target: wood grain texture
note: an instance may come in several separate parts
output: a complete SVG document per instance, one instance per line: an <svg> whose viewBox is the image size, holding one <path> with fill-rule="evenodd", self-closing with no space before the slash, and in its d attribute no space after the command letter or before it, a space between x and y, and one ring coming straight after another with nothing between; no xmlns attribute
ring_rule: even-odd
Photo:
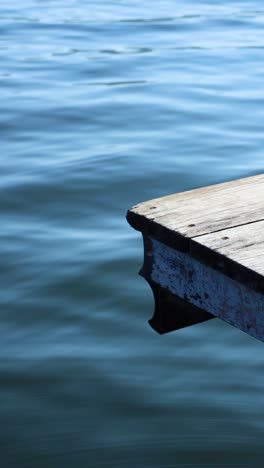
<svg viewBox="0 0 264 468"><path fill-rule="evenodd" d="M244 266L251 270L264 276L264 221L260 221L224 230L201 236L195 239L197 243L207 247L234 261L239 264Z"/></svg>
<svg viewBox="0 0 264 468"><path fill-rule="evenodd" d="M142 232L151 224L152 226L152 234L155 235L155 228L158 232L160 225L169 230L186 237L191 238L232 227L264 219L264 174L256 176L251 177L203 188L176 194L148 201L135 206L128 211L127 218L131 225Z"/></svg>
<svg viewBox="0 0 264 468"><path fill-rule="evenodd" d="M264 278L263 257L264 235L263 227L264 215L264 174L247 178L168 196L139 204L128 211L127 218L130 224L136 229L142 232L144 237L152 237L170 247L190 255L197 260L259 292L264 293Z"/></svg>

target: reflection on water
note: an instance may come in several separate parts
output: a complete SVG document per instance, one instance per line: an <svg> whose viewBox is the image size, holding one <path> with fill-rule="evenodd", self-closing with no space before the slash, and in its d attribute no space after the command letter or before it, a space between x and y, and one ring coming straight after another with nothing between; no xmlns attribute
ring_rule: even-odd
<svg viewBox="0 0 264 468"><path fill-rule="evenodd" d="M262 467L263 404L262 344L227 325L215 320L160 337L146 324L154 309L150 288L136 274L141 267L143 251L141 237L126 224L126 209L141 201L179 191L263 172L263 32L264 10L259 2L177 2L170 0L149 3L136 1L108 2L52 1L23 0L19 3L2 1L0 16L1 155L0 159L1 257L1 315L0 326L2 358L0 368L1 466L6 467L120 467Z"/></svg>

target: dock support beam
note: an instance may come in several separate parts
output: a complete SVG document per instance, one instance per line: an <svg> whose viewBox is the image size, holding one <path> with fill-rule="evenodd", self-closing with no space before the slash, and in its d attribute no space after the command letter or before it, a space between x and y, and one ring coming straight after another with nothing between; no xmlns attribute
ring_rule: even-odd
<svg viewBox="0 0 264 468"><path fill-rule="evenodd" d="M150 280L145 278L149 284L153 292L155 303L155 309L153 317L149 321L150 326L159 334L163 334L206 321L214 317L215 316L185 301L179 297L173 294L168 290L163 288L156 283Z"/></svg>
<svg viewBox="0 0 264 468"><path fill-rule="evenodd" d="M155 300L155 313L149 323L158 333L162 334L217 317L264 342L264 295L250 288L209 266L202 263L188 253L174 249L149 236L144 236L144 262L140 274L151 286Z"/></svg>

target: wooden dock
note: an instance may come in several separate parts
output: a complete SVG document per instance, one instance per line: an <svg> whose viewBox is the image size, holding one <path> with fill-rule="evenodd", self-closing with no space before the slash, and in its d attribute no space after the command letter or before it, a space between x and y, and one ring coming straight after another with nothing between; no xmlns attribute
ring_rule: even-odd
<svg viewBox="0 0 264 468"><path fill-rule="evenodd" d="M136 205L127 212L127 219L131 226L142 233L144 241L144 264L140 273L148 282L152 288L155 300L155 313L149 324L159 333L164 333L217 317L264 342L264 174L256 176L159 198Z"/></svg>

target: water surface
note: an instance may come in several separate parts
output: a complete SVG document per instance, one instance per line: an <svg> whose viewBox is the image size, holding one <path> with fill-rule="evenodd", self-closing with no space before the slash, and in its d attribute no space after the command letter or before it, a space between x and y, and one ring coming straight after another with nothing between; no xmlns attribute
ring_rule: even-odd
<svg viewBox="0 0 264 468"><path fill-rule="evenodd" d="M120 1L2 0L0 8L0 78L1 100L0 126L1 294L0 336L2 357L0 367L0 418L1 466L25 468L112 467L150 468L187 467L263 467L264 399L263 344L222 322L215 320L160 337L146 324L154 309L150 288L136 275L142 263L143 250L140 236L127 225L125 218L127 208L141 201L180 191L263 172L264 72L264 9L261 1L203 1Z"/></svg>

